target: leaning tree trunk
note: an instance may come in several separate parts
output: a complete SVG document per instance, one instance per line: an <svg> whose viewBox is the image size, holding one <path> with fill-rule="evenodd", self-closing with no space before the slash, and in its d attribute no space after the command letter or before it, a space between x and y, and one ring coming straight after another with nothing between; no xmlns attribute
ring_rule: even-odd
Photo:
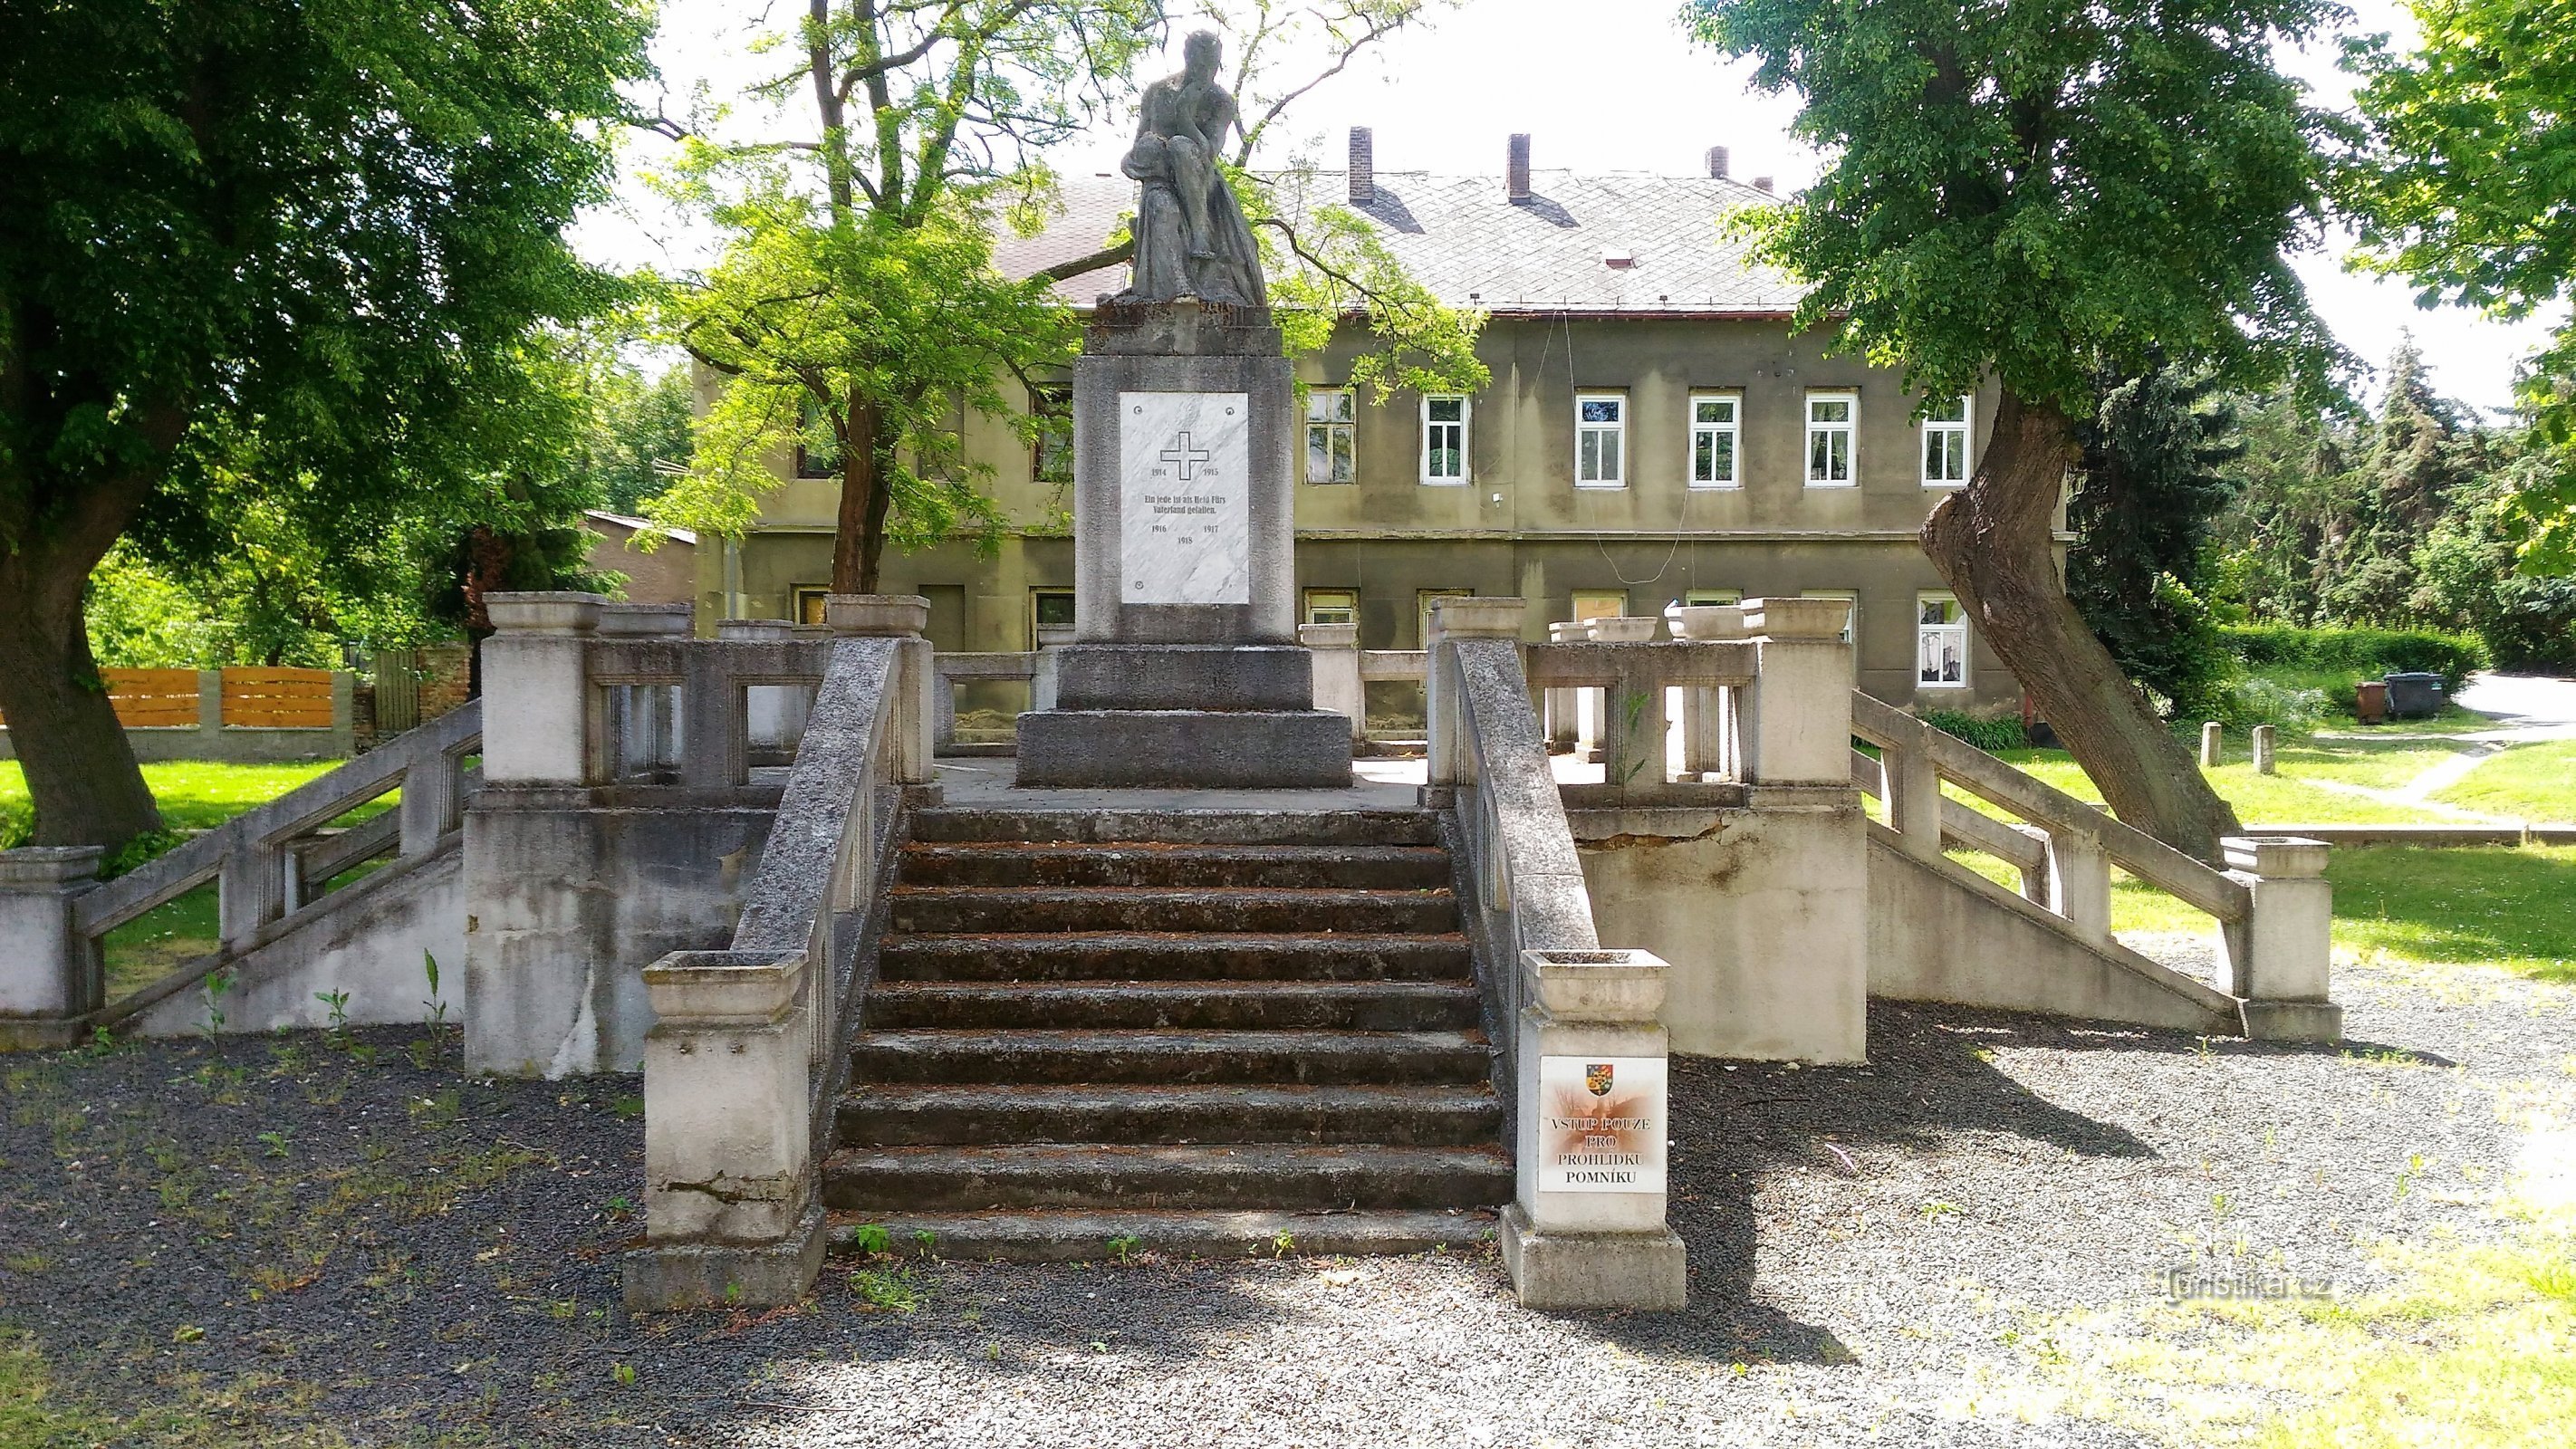
<svg viewBox="0 0 2576 1449"><path fill-rule="evenodd" d="M2066 473L2077 451L2071 421L2055 403L2027 402L2006 391L1998 409L1993 436L1968 487L1944 499L1927 520L1922 535L1925 549L1984 639L2014 674L2121 819L2204 861L2218 861L2221 837L2240 829L2233 811L2200 774L2191 754L2123 672L2066 595L2053 550L2053 529Z"/></svg>
<svg viewBox="0 0 2576 1449"><path fill-rule="evenodd" d="M82 599L89 566L53 548L31 547L0 556L0 706L35 809L35 844L116 846L162 825L157 807L98 673L87 639Z"/></svg>

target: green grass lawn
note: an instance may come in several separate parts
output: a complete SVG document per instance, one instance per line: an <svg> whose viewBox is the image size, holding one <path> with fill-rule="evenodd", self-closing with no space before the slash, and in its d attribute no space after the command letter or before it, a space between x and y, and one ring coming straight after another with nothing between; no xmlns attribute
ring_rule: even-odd
<svg viewBox="0 0 2576 1449"><path fill-rule="evenodd" d="M2443 747L2419 745L2410 750L2390 751L2376 741L2347 750L2330 745L2302 746L2297 752L2308 758L2293 762L2285 748L2276 761L2285 773L2263 777L2245 759L2205 772L2217 791L2232 804L2245 824L2418 824L2438 819L2427 812L2315 787L2300 776L2359 784L2346 775L2393 774L2404 768L2392 755L2413 754L2428 768L2442 757ZM2070 795L2097 805L2104 799L2090 778L2065 751L2025 749L2005 752L1998 757ZM1947 787L1955 798L1969 798L1954 787ZM1970 801L1991 814L1999 813L1979 802Z"/></svg>
<svg viewBox="0 0 2576 1449"><path fill-rule="evenodd" d="M2460 807L2510 818L2555 823L2576 822L2576 741L2555 741L2514 746L2483 764L2458 783L2437 793L2435 798Z"/></svg>

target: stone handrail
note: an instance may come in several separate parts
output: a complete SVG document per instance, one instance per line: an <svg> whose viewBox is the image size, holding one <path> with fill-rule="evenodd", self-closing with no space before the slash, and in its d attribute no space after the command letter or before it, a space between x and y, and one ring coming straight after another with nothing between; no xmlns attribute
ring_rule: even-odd
<svg viewBox="0 0 2576 1449"><path fill-rule="evenodd" d="M78 895L72 906L72 930L91 942L212 879L218 881L220 950L194 958L114 1003L103 1001L103 982L94 985L84 1011L87 1024L112 1025L201 981L228 960L329 901L315 889L351 866L392 849L398 863L432 855L453 841L461 827L460 805L474 778L463 762L482 744L481 705L479 699L423 725L257 809L246 812L128 874ZM338 834L316 835L331 820L399 788L398 808Z"/></svg>
<svg viewBox="0 0 2576 1449"><path fill-rule="evenodd" d="M770 1305L799 1299L818 1272L823 1239L817 1180L837 1097L847 1083L848 1047L897 844L905 792L930 778L932 651L919 634L928 606L920 599L832 596L826 607L836 632L775 815L727 949L673 952L643 970L657 1022L645 1038L646 1244L626 1259L626 1297L633 1309L665 1309L725 1302Z"/></svg>
<svg viewBox="0 0 2576 1449"><path fill-rule="evenodd" d="M963 681L1004 680L1029 681L1032 686L1031 709L1045 709L1052 704L1041 682L1051 667L1051 658L1046 651L938 653L935 657L936 682L933 692L933 752L947 755L956 749L955 685Z"/></svg>
<svg viewBox="0 0 2576 1449"><path fill-rule="evenodd" d="M1442 600L1436 605L1431 678L1427 681L1430 734L1429 792L1453 805L1461 836L1459 854L1473 897L1465 903L1484 960L1497 964L1493 983L1505 1043L1523 1003L1519 964L1524 952L1590 951L1599 948L1590 899L1565 808L1548 759L1517 643L1521 600Z"/></svg>
<svg viewBox="0 0 2576 1449"><path fill-rule="evenodd" d="M2252 909L2252 894L2243 884L2134 827L1876 699L1853 692L1853 733L1879 748L1891 826L1914 855L1938 856L1945 831L1986 847L1971 830L1952 831L1956 816L1941 809L1940 785L1947 782L2008 811L2045 833L2053 906L2087 935L2108 938L2109 868L2113 865L2227 924L2244 921Z"/></svg>
<svg viewBox="0 0 2576 1449"><path fill-rule="evenodd" d="M1944 867L1943 847L1957 844L1996 855L2022 871L2024 896L2061 919L2079 940L2106 951L2118 947L2110 927L2112 866L2212 917L2218 925L2218 979L2206 983L2236 1000L2249 1036L2333 1041L2340 1035L2340 1009L2330 1002L2331 889L2324 877L2329 848L2320 841L2288 836L2231 837L2224 841L2226 869L2204 864L2106 813L1856 690L1852 699L1852 732L1882 751L1878 760L1852 752L1854 784L1888 804L1889 824L1871 829L1923 862ZM2019 824L1995 821L1942 795L1946 782L2021 818Z"/></svg>

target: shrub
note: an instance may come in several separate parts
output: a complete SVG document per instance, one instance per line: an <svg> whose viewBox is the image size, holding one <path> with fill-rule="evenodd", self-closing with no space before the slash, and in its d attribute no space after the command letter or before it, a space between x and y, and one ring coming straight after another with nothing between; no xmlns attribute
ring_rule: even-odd
<svg viewBox="0 0 2576 1449"><path fill-rule="evenodd" d="M2027 739L2021 721L2011 717L1982 719L1958 710L1932 710L1920 715L1923 723L1989 753L2026 747Z"/></svg>
<svg viewBox="0 0 2576 1449"><path fill-rule="evenodd" d="M2292 626L2227 626L2220 631L2227 647L2242 662L2259 670L2269 666L2347 673L2354 679L2375 678L2390 672L2419 671L2440 674L2446 693L2456 693L2469 673L2487 664L2486 652L2479 642L2465 635L2369 628L2299 628Z"/></svg>
<svg viewBox="0 0 2576 1449"><path fill-rule="evenodd" d="M28 812L8 804L0 803L0 849L11 849L27 844L33 834L32 818Z"/></svg>
<svg viewBox="0 0 2576 1449"><path fill-rule="evenodd" d="M2235 681L2227 691L2222 716L2227 724L2240 728L2269 725L2283 731L2300 732L2311 730L2324 718L2329 702L2325 689L2303 688L2258 674Z"/></svg>

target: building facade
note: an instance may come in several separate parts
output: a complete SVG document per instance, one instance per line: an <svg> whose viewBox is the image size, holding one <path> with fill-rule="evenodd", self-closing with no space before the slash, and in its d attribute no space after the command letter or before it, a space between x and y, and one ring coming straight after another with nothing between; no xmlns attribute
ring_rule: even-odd
<svg viewBox="0 0 2576 1449"><path fill-rule="evenodd" d="M1448 303L1488 314L1477 350L1492 379L1474 395L1366 394L1350 387L1352 361L1369 343L1359 323L1295 366L1305 390L1296 567L1306 621L1358 623L1362 648L1419 648L1431 600L1446 593L1528 597L1536 630L1553 621L1763 595L1833 595L1854 599L1858 683L1894 704L1997 710L2018 700L2018 684L1980 646L1917 541L1927 511L1966 479L1987 435L1992 393L1930 401L1907 392L1896 372L1826 352L1823 333L1791 331L1795 284L1747 261L1720 221L1767 192L1729 179L1719 150L1703 177L1589 176L1529 169L1526 138L1517 138L1501 179L1374 173L1367 133L1354 132L1350 170L1296 178L1292 200L1333 199L1366 215L1408 270ZM885 559L883 588L929 598L933 642L947 650L1027 650L1045 626L1072 622L1071 449L1062 433L1029 447L999 420L965 418L967 453L992 468L992 489L1011 527L993 557L961 542ZM817 620L829 573L837 481L787 476L746 541L694 551L702 616ZM1004 244L999 260L1023 273L1096 250L1132 201L1129 182L1102 176L1068 179L1060 218L1043 236ZM1120 283L1105 270L1063 284L1077 307Z"/></svg>

